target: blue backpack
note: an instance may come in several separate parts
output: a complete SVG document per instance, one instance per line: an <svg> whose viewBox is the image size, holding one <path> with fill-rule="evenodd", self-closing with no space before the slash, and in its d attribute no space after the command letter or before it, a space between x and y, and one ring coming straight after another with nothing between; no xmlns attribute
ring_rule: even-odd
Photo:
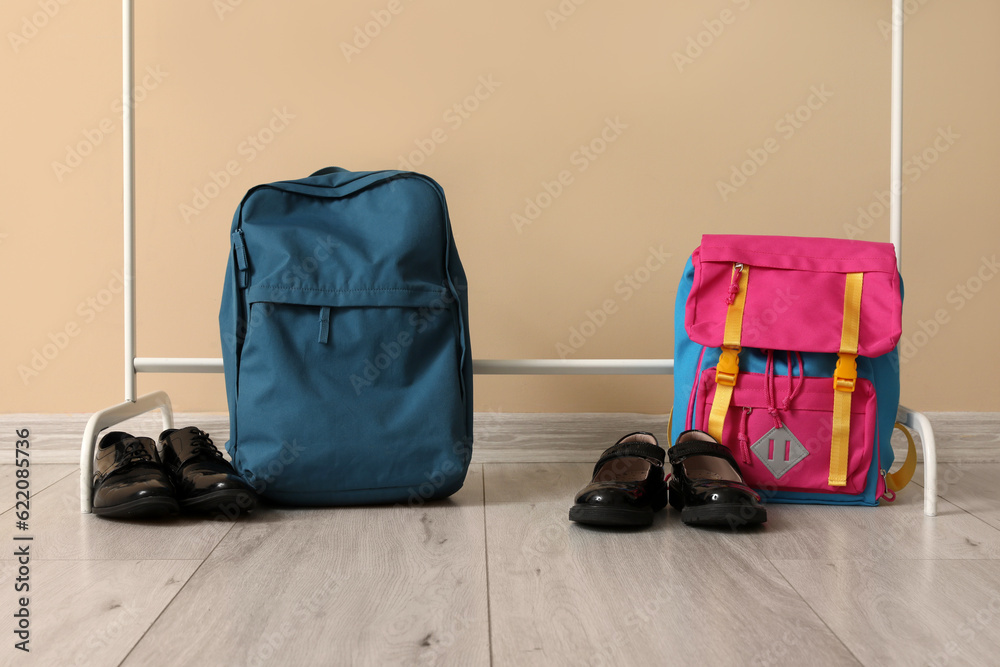
<svg viewBox="0 0 1000 667"><path fill-rule="evenodd" d="M472 366L466 277L453 239L444 193L435 181L417 173L396 171L356 172L330 167L303 179L258 185L247 192L233 217L230 252L220 312L220 328L230 421L230 440L225 445L237 469L265 498L296 505L338 505L380 503L418 503L454 494L464 482L472 451Z"/></svg>
<svg viewBox="0 0 1000 667"><path fill-rule="evenodd" d="M705 430L731 450L747 482L769 502L877 505L880 498L892 499L914 473L915 445L901 425L909 443L909 456L897 473L887 473L894 460L891 440L899 402L899 363L896 345L901 333L902 285L891 244L833 239L706 234L685 267L676 298L674 389L671 441L690 428Z"/></svg>

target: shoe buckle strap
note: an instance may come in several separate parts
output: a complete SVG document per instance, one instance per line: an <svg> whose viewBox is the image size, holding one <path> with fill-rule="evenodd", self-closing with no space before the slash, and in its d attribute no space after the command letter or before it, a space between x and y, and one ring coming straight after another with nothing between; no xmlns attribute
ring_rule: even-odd
<svg viewBox="0 0 1000 667"><path fill-rule="evenodd" d="M638 442L636 443L627 443L614 445L603 452L594 467L594 475L608 461L620 458L642 458L659 467L664 467L666 453L661 446Z"/></svg>

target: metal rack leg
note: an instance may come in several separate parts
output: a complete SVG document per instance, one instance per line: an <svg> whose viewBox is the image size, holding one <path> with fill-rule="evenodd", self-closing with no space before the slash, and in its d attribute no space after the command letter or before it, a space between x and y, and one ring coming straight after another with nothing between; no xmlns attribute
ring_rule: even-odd
<svg viewBox="0 0 1000 667"><path fill-rule="evenodd" d="M168 395L161 390L140 397L134 401L128 401L100 411L92 415L85 429L81 446L80 469L80 490L81 512L86 514L92 512L92 493L93 457L98 435L101 431L126 420L157 409L161 410L164 430L173 428L173 409Z"/></svg>
<svg viewBox="0 0 1000 667"><path fill-rule="evenodd" d="M937 469L936 446L933 428L928 418L922 413L911 410L901 405L897 415L897 420L912 429L916 430L919 435L923 454L924 476L924 515L929 516L936 516L937 485Z"/></svg>

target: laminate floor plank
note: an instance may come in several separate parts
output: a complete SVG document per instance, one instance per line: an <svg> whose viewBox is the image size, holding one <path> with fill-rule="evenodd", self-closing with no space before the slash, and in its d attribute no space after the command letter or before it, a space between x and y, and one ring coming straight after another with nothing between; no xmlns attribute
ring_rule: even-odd
<svg viewBox="0 0 1000 667"><path fill-rule="evenodd" d="M239 521L125 661L125 665L403 665L453 665L471 667L489 664L488 616L481 469L473 466L463 488L451 498L413 507L350 507L315 509L273 509ZM190 628L215 628L194 635Z"/></svg>
<svg viewBox="0 0 1000 667"><path fill-rule="evenodd" d="M135 559L158 560L200 560L205 558L233 525L231 521L196 517L181 517L158 520L128 521L105 519L93 514L81 514L79 506L79 476L72 473L32 495L30 529L27 533L34 536L34 557L39 560L131 560ZM10 509L0 515L0 540L9 543L16 532L14 512ZM0 549L0 560L13 558L12 551Z"/></svg>
<svg viewBox="0 0 1000 667"><path fill-rule="evenodd" d="M62 464L33 464L28 467L29 503L32 497L58 481L71 475L78 480L78 466ZM15 503L22 498L16 496L17 489L16 482L22 478L17 477L17 470L24 470L12 464L0 465L0 512L5 512L15 507Z"/></svg>
<svg viewBox="0 0 1000 667"><path fill-rule="evenodd" d="M866 665L997 665L1000 642L1000 560L914 560L886 559L870 562L814 559L774 561L776 567L853 653Z"/></svg>
<svg viewBox="0 0 1000 667"><path fill-rule="evenodd" d="M1000 463L973 463L939 464L937 474L937 495L996 528L1000 530ZM914 482L923 485L923 472L921 463L915 473Z"/></svg>
<svg viewBox="0 0 1000 667"><path fill-rule="evenodd" d="M938 461L959 463L972 462L989 462L1000 463L1000 412L926 412L934 430ZM918 458L922 455L918 446Z"/></svg>
<svg viewBox="0 0 1000 667"><path fill-rule="evenodd" d="M566 517L575 492L590 480L592 464L497 464L485 466L486 510L493 662L494 666L670 664L740 665L771 664L779 653L783 664L811 664L814 655L824 655L831 665L859 664L756 547L767 528L738 532L697 529L682 525L678 513L668 508L656 516L653 527L642 530L606 530L571 524ZM797 627L795 638L788 632Z"/></svg>
<svg viewBox="0 0 1000 667"><path fill-rule="evenodd" d="M880 507L768 504L768 524L758 543L763 553L771 560L799 559L834 560L848 559L877 560L886 558L901 559L1000 559L1000 531L948 500L939 497L937 517L928 517L923 514L923 488L917 484L912 484L897 494L896 502L882 502ZM997 493L992 491L991 498L997 498Z"/></svg>
<svg viewBox="0 0 1000 667"><path fill-rule="evenodd" d="M18 640L9 629L0 656L0 664L11 665L23 664L101 667L118 665L180 589L200 564L200 560L121 560L39 561L31 560L28 592L14 593L16 569L10 561L3 563L0 586L5 593L2 607L8 627L13 627L17 595L29 596L29 653L23 653L12 646Z"/></svg>

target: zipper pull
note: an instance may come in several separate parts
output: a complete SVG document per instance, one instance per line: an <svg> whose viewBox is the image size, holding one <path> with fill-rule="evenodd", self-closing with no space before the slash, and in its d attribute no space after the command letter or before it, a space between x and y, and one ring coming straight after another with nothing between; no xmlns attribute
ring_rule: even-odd
<svg viewBox="0 0 1000 667"><path fill-rule="evenodd" d="M238 270L237 277L237 286L241 288L246 288L248 284L248 260L246 250L244 234L242 230L239 229L231 235L235 255L236 265Z"/></svg>
<svg viewBox="0 0 1000 667"><path fill-rule="evenodd" d="M731 284L730 284L726 300L727 305L732 305L735 301L739 291L739 284L740 276L744 267L742 263L735 263L733 268Z"/></svg>
<svg viewBox="0 0 1000 667"><path fill-rule="evenodd" d="M324 306L320 308L319 315L319 331L318 342L322 344L327 344L329 341L331 308L328 306Z"/></svg>

